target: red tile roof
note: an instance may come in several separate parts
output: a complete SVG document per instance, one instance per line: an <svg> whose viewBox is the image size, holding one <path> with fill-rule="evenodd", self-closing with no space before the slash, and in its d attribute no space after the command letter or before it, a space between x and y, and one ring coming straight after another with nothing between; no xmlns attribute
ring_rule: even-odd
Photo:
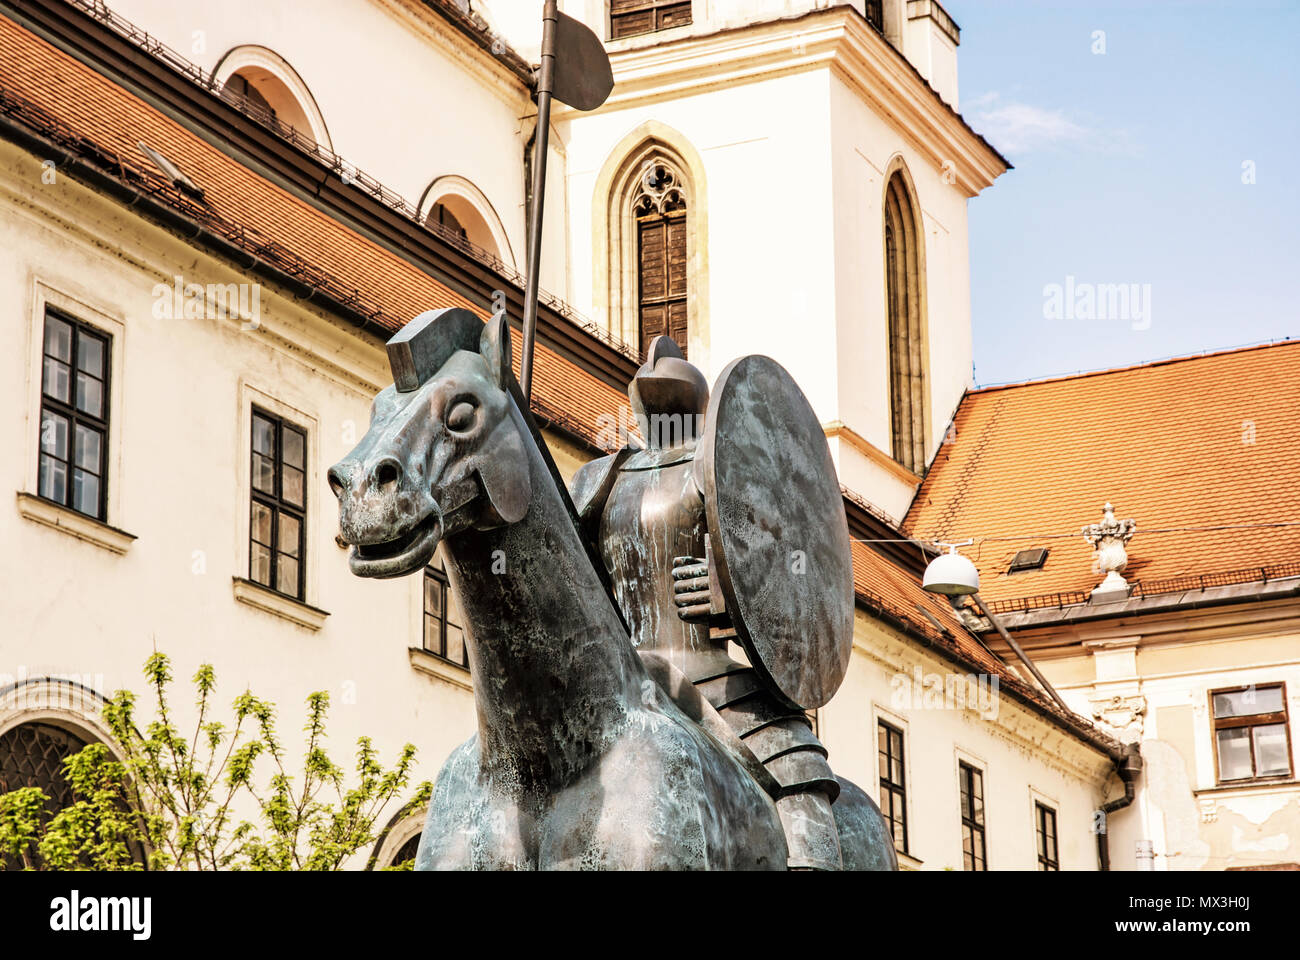
<svg viewBox="0 0 1300 960"><path fill-rule="evenodd" d="M160 152L205 190L206 215L295 256L311 270L327 276L377 313L378 323L394 330L416 313L433 308L461 305L486 318L486 312L406 261L252 171L128 91L0 15L0 98L17 98L71 131L123 178L134 183L158 182L159 175L136 147L139 140ZM916 577L862 543L854 543L855 588L861 604L936 647L967 670L998 674L1005 689L1077 732L1079 721L1062 718L1044 696L1023 682L965 630L947 605L921 590ZM596 443L601 440L600 417L618 415L626 396L539 343L533 397L541 415ZM183 199L173 191L162 197L183 205ZM193 203L178 208L182 214L195 214Z"/></svg>
<svg viewBox="0 0 1300 960"><path fill-rule="evenodd" d="M977 541L964 551L980 568L982 596L991 601L1093 589L1102 577L1093 570L1093 549L1080 535L1082 525L1100 521L1103 503L1112 501L1118 519L1135 518L1137 531L1128 545L1127 579L1147 582L1300 561L1300 513L1296 506L1296 487L1300 474L1300 341L1290 341L1093 373L973 391L964 398L955 417L956 441L943 446L919 489L903 525L917 539ZM1007 574L1014 553L1033 546L1050 549L1043 569Z"/></svg>
<svg viewBox="0 0 1300 960"><path fill-rule="evenodd" d="M0 86L52 115L143 179L158 177L136 144L141 141L167 157L205 192L205 202L214 216L240 226L259 241L284 247L349 288L359 291L362 299L382 312L380 323L395 329L423 310L461 305L487 319L487 306L469 301L419 269L264 178L111 81L6 18L0 16ZM533 392L543 410L565 411L579 435L593 442L599 438L598 417L615 412L628 401L621 392L583 373L578 366L539 343Z"/></svg>

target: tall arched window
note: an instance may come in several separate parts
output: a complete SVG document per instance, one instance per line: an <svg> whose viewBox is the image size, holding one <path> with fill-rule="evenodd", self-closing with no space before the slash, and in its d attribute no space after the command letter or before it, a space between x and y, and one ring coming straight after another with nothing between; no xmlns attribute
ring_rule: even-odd
<svg viewBox="0 0 1300 960"><path fill-rule="evenodd" d="M698 151L683 134L657 121L646 121L628 132L609 152L595 182L592 207L592 315L621 342L641 354L656 333L671 334L683 351L707 367L710 348L708 280L708 191L705 165Z"/></svg>
<svg viewBox="0 0 1300 960"><path fill-rule="evenodd" d="M637 270L638 340L643 357L654 337L667 334L675 340L685 355L688 347L687 300L687 198L682 174L663 157L655 156L642 165L638 186L632 196L631 214L636 226Z"/></svg>
<svg viewBox="0 0 1300 960"><path fill-rule="evenodd" d="M916 212L902 172L896 172L888 181L885 198L885 259L889 378L889 402L891 417L892 455L899 463L918 475L924 470L926 456L925 413L924 341L920 244Z"/></svg>

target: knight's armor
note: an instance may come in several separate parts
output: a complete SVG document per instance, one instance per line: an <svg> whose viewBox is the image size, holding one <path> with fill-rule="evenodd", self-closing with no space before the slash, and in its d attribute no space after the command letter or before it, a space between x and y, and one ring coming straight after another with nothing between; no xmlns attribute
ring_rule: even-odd
<svg viewBox="0 0 1300 960"><path fill-rule="evenodd" d="M841 854L831 805L841 789L827 762L827 752L813 732L805 713L781 703L750 665L731 656L733 633L723 618L693 622L683 620L674 593L674 567L680 575L706 556L707 531L704 496L693 476L693 461L708 398L707 384L699 370L684 360L670 339L662 336L650 347L649 358L628 389L647 447L638 450L628 449L585 465L574 479L574 497L585 535L593 540L612 582L613 591L638 649L659 653L690 680L780 785L776 802L787 837L790 868L841 869Z"/></svg>

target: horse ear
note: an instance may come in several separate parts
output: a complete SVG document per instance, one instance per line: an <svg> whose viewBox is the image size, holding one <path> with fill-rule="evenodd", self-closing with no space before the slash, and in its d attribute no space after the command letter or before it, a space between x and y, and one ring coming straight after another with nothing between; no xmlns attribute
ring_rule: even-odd
<svg viewBox="0 0 1300 960"><path fill-rule="evenodd" d="M528 460L522 436L508 421L497 427L509 431L501 446L494 449L491 457L481 457L476 466L491 512L505 524L515 524L527 514L532 498L530 477L527 468L519 469L520 464L527 464Z"/></svg>
<svg viewBox="0 0 1300 960"><path fill-rule="evenodd" d="M508 390L508 385L513 374L512 361L511 335L506 313L502 311L494 315L485 325L481 334L479 348L498 387Z"/></svg>

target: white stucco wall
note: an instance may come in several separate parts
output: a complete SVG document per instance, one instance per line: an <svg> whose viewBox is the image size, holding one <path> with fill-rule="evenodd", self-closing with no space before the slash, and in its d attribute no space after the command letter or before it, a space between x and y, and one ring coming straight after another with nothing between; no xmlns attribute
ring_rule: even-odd
<svg viewBox="0 0 1300 960"><path fill-rule="evenodd" d="M820 732L835 770L880 800L877 725L881 720L904 732L910 857L899 858L907 869L963 870L958 763L965 760L983 771L986 812L986 849L989 870L1037 870L1034 800L1056 809L1061 869L1096 870L1097 853L1094 817L1111 765L1101 753L1068 736L986 682L989 699L964 708L958 697L928 697L915 683L918 667L924 684L933 678L966 677L958 668L858 611L856 616L854 653L846 680L833 701L819 711Z"/></svg>
<svg viewBox="0 0 1300 960"><path fill-rule="evenodd" d="M0 301L11 305L4 364L0 444L15 453L0 464L7 505L0 512L0 575L6 583L0 656L0 688L25 676L76 674L109 695L123 686L138 691L142 720L150 716L140 668L154 648L171 656L176 678L171 700L180 729L193 728L191 676L203 661L216 667L220 719L230 719L229 702L246 687L279 706L279 730L292 755L298 751L306 695L318 689L330 692L329 749L346 768L359 735L371 736L387 764L408 739L420 748L418 778L433 778L446 755L475 729L471 693L412 669L407 647L420 645L422 578L364 582L349 574L345 552L334 543L338 514L324 474L365 432L371 396L389 379L381 346L262 287L260 330L244 331L237 320L155 319L152 287L181 273L187 282L240 282L247 279L65 178L43 186L39 160L4 143L0 148L0 243L11 255L0 261ZM60 294L63 303L91 324L104 314L121 325L112 347L117 370L109 432L120 455L109 465L110 524L138 537L123 556L19 515L14 497L31 485L40 407L32 405L31 331L42 329L33 314L36 284ZM235 600L231 577L247 577L248 520L248 440L241 391L246 384L305 413L294 420L308 427L308 602L330 613L317 632ZM0 726L14 717L0 704Z"/></svg>

